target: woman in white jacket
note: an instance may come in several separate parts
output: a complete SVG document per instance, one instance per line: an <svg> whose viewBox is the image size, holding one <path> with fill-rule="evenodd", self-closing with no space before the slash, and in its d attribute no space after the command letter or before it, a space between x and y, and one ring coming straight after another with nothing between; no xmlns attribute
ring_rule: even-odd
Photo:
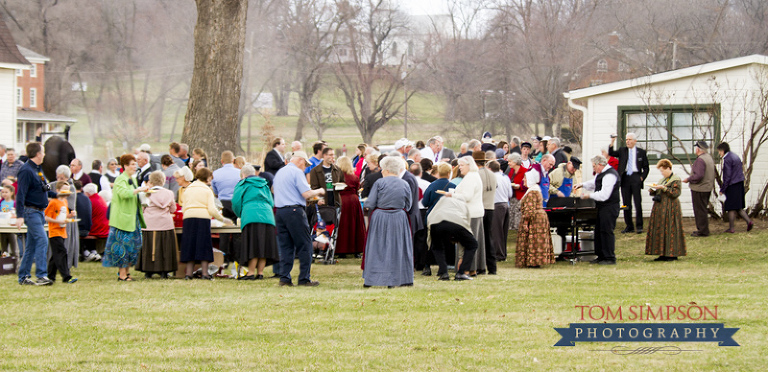
<svg viewBox="0 0 768 372"><path fill-rule="evenodd" d="M458 159L458 164L460 172L464 176L462 180L453 192L449 192L444 196L453 197L467 203L471 219L470 224L473 235L477 241L478 245L477 250L484 252L485 250L483 224L484 209L482 197L483 191L482 182L478 173L478 168L472 157L466 156ZM462 257L465 249L460 245L456 257ZM462 274L476 275L476 273L471 267L469 271ZM457 266L461 266L463 260L460 259ZM476 268L474 261L472 267Z"/></svg>

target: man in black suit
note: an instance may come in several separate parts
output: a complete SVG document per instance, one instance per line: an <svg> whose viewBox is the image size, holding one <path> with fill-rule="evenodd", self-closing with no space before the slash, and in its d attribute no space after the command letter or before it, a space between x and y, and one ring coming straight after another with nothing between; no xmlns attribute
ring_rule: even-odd
<svg viewBox="0 0 768 372"><path fill-rule="evenodd" d="M612 149L616 138L611 138L611 144L609 147L609 155L619 159L619 165L617 170L621 177L620 181L621 187L621 194L623 202L627 207L624 211L624 219L627 227L621 233L637 232L638 234L643 233L642 200L641 191L643 188L643 183L649 172L649 163L647 157L646 151L636 146L637 139L635 133L627 133L626 138L626 146L622 147L617 150ZM632 216L632 203L634 199L636 210L636 223L633 223Z"/></svg>
<svg viewBox="0 0 768 372"><path fill-rule="evenodd" d="M264 167L264 171L273 175L275 175L281 168L285 166L285 160L283 156L286 146L284 139L278 137L274 139L272 143L273 149L266 154L265 158Z"/></svg>

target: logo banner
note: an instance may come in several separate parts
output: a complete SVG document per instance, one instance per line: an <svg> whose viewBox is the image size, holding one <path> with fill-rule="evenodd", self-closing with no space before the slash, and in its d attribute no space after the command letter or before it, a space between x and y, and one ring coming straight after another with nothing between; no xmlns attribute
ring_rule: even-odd
<svg viewBox="0 0 768 372"><path fill-rule="evenodd" d="M740 328L725 328L724 323L666 323L662 324L640 323L571 323L568 328L553 328L563 337L553 346L574 346L576 342L716 342L721 346L741 346L731 338Z"/></svg>

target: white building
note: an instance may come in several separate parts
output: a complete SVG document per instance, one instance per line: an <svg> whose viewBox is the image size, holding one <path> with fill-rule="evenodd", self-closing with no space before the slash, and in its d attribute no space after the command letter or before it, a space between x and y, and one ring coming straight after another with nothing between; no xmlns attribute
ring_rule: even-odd
<svg viewBox="0 0 768 372"><path fill-rule="evenodd" d="M1 16L0 18L0 143L10 147L14 146L17 142L17 107L19 98L17 88L17 70L28 70L31 66L30 62L26 60L19 51L13 38Z"/></svg>
<svg viewBox="0 0 768 372"><path fill-rule="evenodd" d="M618 133L617 147L622 145L626 133L633 132L638 136L638 146L647 150L651 169L646 184L658 182L662 177L655 165L660 158L672 159L674 172L684 179L690 170L690 165L695 158L693 147L694 141L703 140L709 144L715 160L719 161L715 147L722 141L728 142L732 151L744 161L744 151L748 145L753 127L768 119L768 56L754 55L680 69L639 78L570 91L564 94L572 108L583 111L583 174L588 175L592 173L590 158L601 153L600 148L609 145L611 133ZM747 206L754 205L768 180L768 143L755 155L754 167L748 187ZM693 216L689 186L684 184L680 199L684 216ZM650 216L652 201L645 189L643 201L643 213Z"/></svg>

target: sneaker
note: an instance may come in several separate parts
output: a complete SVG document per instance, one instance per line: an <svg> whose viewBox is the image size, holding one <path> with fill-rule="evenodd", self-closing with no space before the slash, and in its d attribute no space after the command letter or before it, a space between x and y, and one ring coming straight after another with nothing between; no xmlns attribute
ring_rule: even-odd
<svg viewBox="0 0 768 372"><path fill-rule="evenodd" d="M70 278L69 280L64 283L69 284L73 284L77 282L78 280L78 278Z"/></svg>
<svg viewBox="0 0 768 372"><path fill-rule="evenodd" d="M473 280L473 278L465 274L456 274L454 280L457 281L469 280Z"/></svg>
<svg viewBox="0 0 768 372"><path fill-rule="evenodd" d="M35 282L30 278L28 277L26 278L25 278L18 284L23 285L29 285L36 286L39 284Z"/></svg>
<svg viewBox="0 0 768 372"><path fill-rule="evenodd" d="M37 279L37 285L53 285L54 283L54 281L50 279L46 276L47 277L41 277Z"/></svg>

